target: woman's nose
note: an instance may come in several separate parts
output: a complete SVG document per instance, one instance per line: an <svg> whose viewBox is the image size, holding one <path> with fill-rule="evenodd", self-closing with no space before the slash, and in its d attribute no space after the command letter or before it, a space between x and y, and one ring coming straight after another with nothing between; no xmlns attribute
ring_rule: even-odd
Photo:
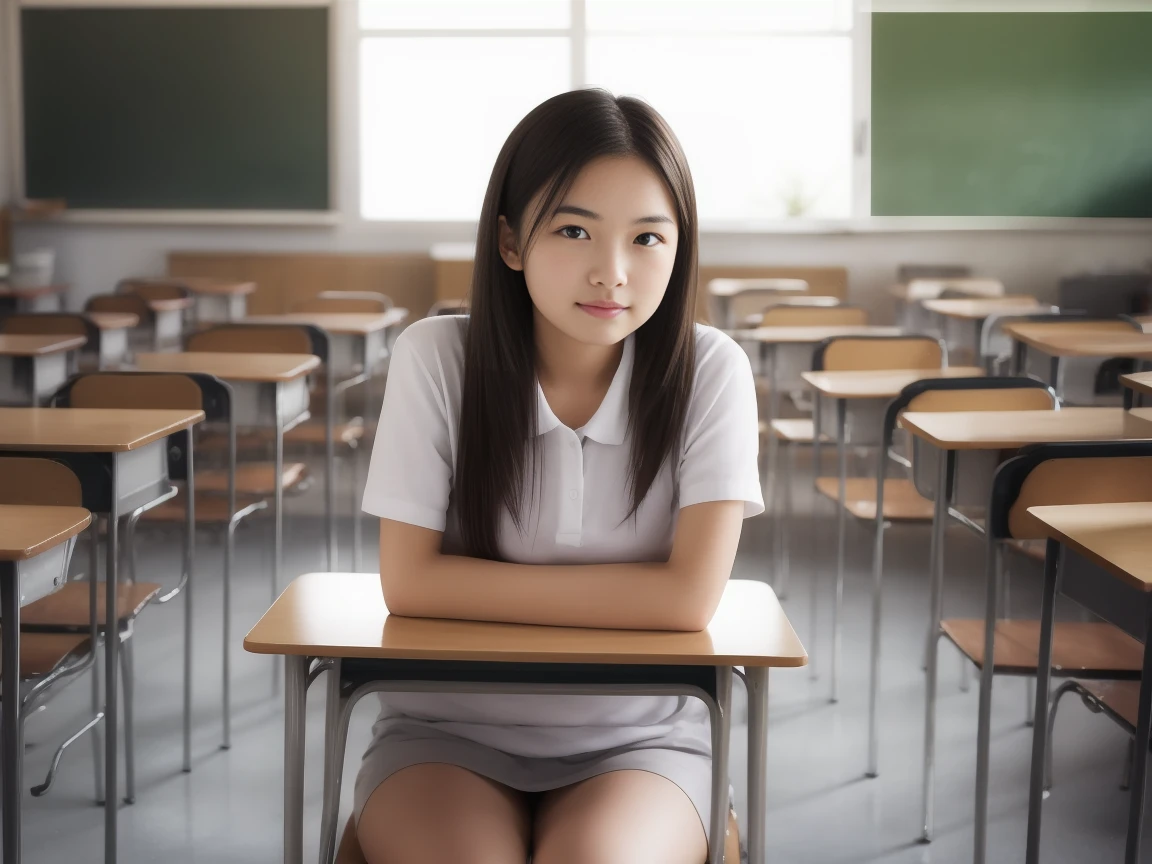
<svg viewBox="0 0 1152 864"><path fill-rule="evenodd" d="M599 253L589 277L592 284L609 288L623 287L627 283L627 272L625 254L614 245Z"/></svg>

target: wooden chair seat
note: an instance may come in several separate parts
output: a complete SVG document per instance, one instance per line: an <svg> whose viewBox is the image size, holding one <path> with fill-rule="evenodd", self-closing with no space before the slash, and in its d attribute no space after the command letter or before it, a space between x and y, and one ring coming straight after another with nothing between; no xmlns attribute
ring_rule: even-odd
<svg viewBox="0 0 1152 864"><path fill-rule="evenodd" d="M215 524L226 525L232 520L232 513L229 512L227 495L209 493L201 494L199 489L196 494L195 517L197 524ZM186 517L185 490L181 489L177 496L144 513L140 521L183 524ZM237 494L236 501L237 513L255 505L263 504L266 499L260 496Z"/></svg>
<svg viewBox="0 0 1152 864"><path fill-rule="evenodd" d="M359 845L354 821L351 817L346 825L335 855L334 864L368 864ZM734 811L730 811L725 849L725 858L726 864L740 864L739 833L736 815Z"/></svg>
<svg viewBox="0 0 1152 864"><path fill-rule="evenodd" d="M1143 645L1111 624L1092 622L1056 622L1053 638L1053 675L1089 675L1102 677L1127 678L1139 677L1142 667ZM996 623L995 660L994 671L998 674L1035 675L1038 666L1040 625L1039 620L1001 620ZM984 665L984 621L980 619L947 619L941 625L943 634L980 669Z"/></svg>
<svg viewBox="0 0 1152 864"><path fill-rule="evenodd" d="M1075 679L1077 687L1133 728L1137 727L1140 681L1130 680L1111 680Z"/></svg>
<svg viewBox="0 0 1152 864"><path fill-rule="evenodd" d="M276 474L274 462L249 462L237 464L235 487L237 494L260 496L274 495ZM209 494L228 495L228 469L222 468L195 472L196 492ZM282 474L283 489L288 492L300 485L307 476L307 466L303 463L284 463Z"/></svg>
<svg viewBox="0 0 1152 864"><path fill-rule="evenodd" d="M21 611L21 630L67 630L80 629L87 630L90 626L90 610L89 587L88 582L69 582L60 590L26 606ZM143 609L160 591L162 586L156 583L135 582L118 585L118 622L122 624L136 617ZM105 592L102 584L98 584L97 599L97 613L100 628L106 626L106 614Z"/></svg>
<svg viewBox="0 0 1152 864"><path fill-rule="evenodd" d="M896 521L914 521L931 522L934 514L934 503L919 494L910 480L904 479L885 479L884 492L884 519ZM851 477L846 479L845 492L846 509L855 517L866 520L874 520L876 516L876 479L869 477ZM834 477L821 477L816 480L816 488L819 493L835 502L839 502L839 480Z"/></svg>
<svg viewBox="0 0 1152 864"><path fill-rule="evenodd" d="M791 443L804 444L812 444L815 436L815 428L814 421L809 418L800 418L796 419L779 419L770 421L770 430L761 429L765 435L769 431L779 440ZM831 440L826 435L821 438L822 443Z"/></svg>
<svg viewBox="0 0 1152 864"><path fill-rule="evenodd" d="M22 681L40 678L50 674L66 661L90 651L90 636L77 634L38 633L20 633L20 653L19 676Z"/></svg>

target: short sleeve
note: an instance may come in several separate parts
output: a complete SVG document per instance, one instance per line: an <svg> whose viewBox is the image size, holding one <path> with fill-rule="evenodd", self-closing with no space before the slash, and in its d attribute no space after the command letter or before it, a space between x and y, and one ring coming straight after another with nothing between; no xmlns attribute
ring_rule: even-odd
<svg viewBox="0 0 1152 864"><path fill-rule="evenodd" d="M697 376L686 423L679 479L679 507L712 501L731 500L744 501L744 518L761 514L764 509L758 462L759 426L755 384L747 354L725 334L711 328L703 328L697 343Z"/></svg>
<svg viewBox="0 0 1152 864"><path fill-rule="evenodd" d="M418 322L398 337L390 359L389 372L362 503L363 510L372 515L439 531L445 529L454 466L451 429L454 421L445 378L443 353L437 349L431 329Z"/></svg>

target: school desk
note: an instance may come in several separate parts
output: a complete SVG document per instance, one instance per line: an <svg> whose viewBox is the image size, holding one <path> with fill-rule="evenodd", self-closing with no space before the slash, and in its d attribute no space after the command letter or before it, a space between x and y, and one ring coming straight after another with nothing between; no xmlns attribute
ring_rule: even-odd
<svg viewBox="0 0 1152 864"><path fill-rule="evenodd" d="M238 321L246 316L248 297L256 291L257 286L255 282L209 277L169 277L173 283L184 286L193 294L194 316L197 323Z"/></svg>
<svg viewBox="0 0 1152 864"><path fill-rule="evenodd" d="M929 628L923 795L923 840L930 840L933 832L932 800L934 768L937 641L941 618L945 529L952 516L978 531L983 529L951 508L969 503L985 507L991 493L991 479L1003 450L1013 450L1030 444L1085 441L1152 440L1152 408L1127 412L1118 408L1065 408L1054 411L910 412L903 415L901 424L913 437L913 470L917 488L934 502L932 548L937 551L929 565L931 619ZM988 770L992 681L995 657L986 655L982 668L978 727L975 829L975 864L983 864L987 831ZM995 628L995 608L987 610L985 628ZM988 571L986 578L994 581L997 574Z"/></svg>
<svg viewBox="0 0 1152 864"><path fill-rule="evenodd" d="M748 860L765 862L767 690L769 668L803 666L808 658L769 585L745 580L730 580L710 627L697 633L603 630L412 618L388 615L378 574L310 573L296 579L247 635L244 645L249 652L286 656L284 864L302 864L302 842L306 689L319 669L330 669L325 740L330 742L321 850L330 854L335 844L340 775L348 717L358 698L372 692L450 692L675 695L699 697L708 705L712 722L713 758L711 861L721 862L728 808L727 753L733 671L745 679L749 695L748 786L749 807Z"/></svg>
<svg viewBox="0 0 1152 864"><path fill-rule="evenodd" d="M192 441L192 427L205 418L202 411L48 408L0 408L0 455L40 455L66 464L80 479L85 509L107 518L105 609L118 610L119 518L170 493L167 457L167 436L183 431L187 434L188 501L194 501ZM105 770L105 863L115 864L117 844L118 776L118 638L105 640ZM194 507L187 507L185 568L188 575L185 614L186 627L191 623L194 537ZM185 665L185 769L189 770L191 660ZM192 638L189 625L186 638Z"/></svg>
<svg viewBox="0 0 1152 864"><path fill-rule="evenodd" d="M0 764L3 790L3 861L7 864L19 864L21 857L21 806L23 795L23 750L21 714L20 657L20 607L56 591L66 581L68 566L76 537L91 521L91 514L83 508L72 507L0 505L0 622L2 670L0 674Z"/></svg>
<svg viewBox="0 0 1152 864"><path fill-rule="evenodd" d="M1014 342L1013 370L1019 375L1026 368L1029 352L1034 351L1048 357L1048 383L1057 389L1057 394L1063 398L1061 376L1063 363L1069 359L1127 357L1152 361L1152 334L1145 334L1131 323L1120 319L1089 319L1047 322L1014 322L1004 325L1004 331Z"/></svg>
<svg viewBox="0 0 1152 864"><path fill-rule="evenodd" d="M65 284L58 284L34 286L22 286L0 281L0 310L19 312L54 312L62 310L62 295L67 292L69 286Z"/></svg>
<svg viewBox="0 0 1152 864"><path fill-rule="evenodd" d="M182 373L199 372L213 375L227 382L233 389L233 406L236 426L270 429L274 431L274 500L275 504L272 591L273 600L279 594L283 543L283 515L284 433L309 418L309 398L307 374L319 366L319 358L309 354L255 354L216 352L137 354L136 365L141 371ZM330 461L327 466L327 482L331 485L333 467Z"/></svg>
<svg viewBox="0 0 1152 864"><path fill-rule="evenodd" d="M1048 537L1040 635L1037 691L1046 698L1037 698L1033 739L1026 862L1038 864L1042 802L1044 795L1044 757L1048 746L1049 686L1051 675L1053 625L1056 593L1068 593L1058 578L1058 565L1080 604L1127 630L1145 643L1136 726L1136 742L1147 742L1152 728L1152 502L1032 507L1027 511L1041 523ZM1125 858L1126 864L1139 864L1145 804L1148 746L1135 746L1132 768ZM1136 620L1126 622L1116 610L1127 606Z"/></svg>
<svg viewBox="0 0 1152 864"><path fill-rule="evenodd" d="M837 562L832 624L833 632L831 668L831 702L838 701L842 643L841 624L846 546L848 499L847 456L849 445L876 445L880 443L886 405L910 384L924 379L981 377L984 371L977 367L949 367L924 370L828 371L803 372L801 377L812 387L817 400L831 400L835 406L835 424L830 430L820 421L813 444L813 482L819 489L824 479L819 476L821 438L825 435L836 444L838 466L835 497L838 506L837 529ZM870 666L871 670L869 736L869 774L876 774L877 729L875 699L878 677L879 641L873 637ZM810 648L815 656L817 608L815 587L818 581L813 577ZM874 584L872 590L873 610L877 610L880 599L879 587ZM869 477L868 492L874 492L877 484ZM880 453L879 459L887 459L887 453ZM819 419L823 412L818 408L816 414Z"/></svg>
<svg viewBox="0 0 1152 864"><path fill-rule="evenodd" d="M768 298L773 295L802 293L808 290L808 281L801 279L779 278L719 278L708 281L707 288L709 297L714 303L717 315L715 326L727 329L735 328L735 322L731 309L733 298L750 294L755 294Z"/></svg>
<svg viewBox="0 0 1152 864"><path fill-rule="evenodd" d="M924 300L921 304L924 310L937 316L940 335L948 345L953 363L961 359L976 362L980 359L984 322L988 317L1003 313L1016 313L1023 314L1043 308L1035 297L1027 295L1007 295L998 297L953 298ZM958 335L951 331L959 331Z"/></svg>
<svg viewBox="0 0 1152 864"><path fill-rule="evenodd" d="M83 347L87 340L84 336L60 335L46 335L0 334L0 405L22 406L37 405L47 398L66 380L69 373L69 353Z"/></svg>
<svg viewBox="0 0 1152 864"><path fill-rule="evenodd" d="M1131 408L1136 394L1152 394L1152 372L1143 372L1121 376L1120 381L1125 390L1124 397L1124 408Z"/></svg>

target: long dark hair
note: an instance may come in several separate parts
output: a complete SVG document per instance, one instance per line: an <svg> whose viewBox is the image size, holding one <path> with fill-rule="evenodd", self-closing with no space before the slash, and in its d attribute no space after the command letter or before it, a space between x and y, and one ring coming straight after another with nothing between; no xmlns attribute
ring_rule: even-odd
<svg viewBox="0 0 1152 864"><path fill-rule="evenodd" d="M596 158L633 156L643 160L663 179L675 204L679 235L674 264L665 296L653 316L637 330L629 402L631 516L635 514L666 460L673 459L687 412L695 370L695 319L698 244L695 194L690 172L679 142L663 118L645 102L594 88L563 93L537 106L515 127L498 155L487 189L479 224L470 295L471 311L465 342L465 368L454 491L464 546L470 556L498 559L498 530L502 506L508 509L518 530L524 531L521 495L526 477L538 479L539 447L531 443L538 423L533 306L522 272L506 266L498 251L499 218L502 214L526 251L542 226L548 223L582 168ZM539 192L543 201L532 224L524 225L528 205Z"/></svg>

